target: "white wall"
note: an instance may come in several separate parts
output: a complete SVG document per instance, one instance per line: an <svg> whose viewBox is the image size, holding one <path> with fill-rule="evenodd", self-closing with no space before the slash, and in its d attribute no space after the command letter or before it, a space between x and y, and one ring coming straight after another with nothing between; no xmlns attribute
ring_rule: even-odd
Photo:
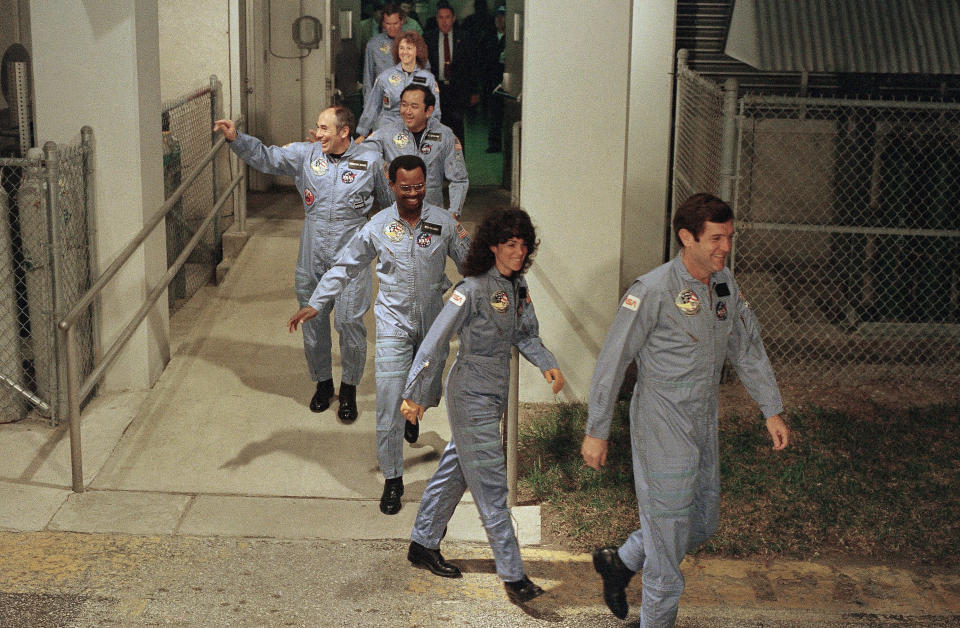
<svg viewBox="0 0 960 628"><path fill-rule="evenodd" d="M627 142L627 171L622 234L621 291L625 290L636 277L656 267L664 260L664 237L669 205L668 183L670 171L674 59L675 3L645 0L635 0L634 5L630 75L629 126Z"/></svg>
<svg viewBox="0 0 960 628"><path fill-rule="evenodd" d="M160 93L163 101L179 97L196 89L208 86L211 73L216 75L222 84L225 97L231 93L230 34L229 14L232 2L227 0L158 0L160 64ZM230 111L226 102L223 110Z"/></svg>
<svg viewBox="0 0 960 628"><path fill-rule="evenodd" d="M587 12L579 0L525 3L524 60L522 100L521 206L531 214L542 243L528 278L546 346L556 354L567 380L564 399L586 399L593 366L619 299L621 259L620 246L624 196L630 48L631 5L621 0L596 0ZM553 397L536 368L521 360L521 398L525 400L549 400Z"/></svg>
<svg viewBox="0 0 960 628"><path fill-rule="evenodd" d="M94 274L108 265L163 202L163 193L157 7L156 0L113 0L109 2L54 2L33 0L30 5L30 29L32 42L37 142L77 143L81 125L91 125L94 134L93 189L96 230ZM102 294L101 339L109 345L167 269L163 228L159 228ZM105 379L101 390L143 389L152 386L169 358L166 298L161 298L156 309L148 316Z"/></svg>

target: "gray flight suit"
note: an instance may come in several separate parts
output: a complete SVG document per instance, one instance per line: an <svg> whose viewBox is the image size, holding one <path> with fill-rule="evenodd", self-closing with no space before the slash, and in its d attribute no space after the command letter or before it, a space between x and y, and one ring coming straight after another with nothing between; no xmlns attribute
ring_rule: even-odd
<svg viewBox="0 0 960 628"><path fill-rule="evenodd" d="M450 340L455 333L459 333L459 351L446 380L446 403L452 436L424 493L411 536L412 540L428 548L437 549L448 523L467 487L472 493L495 558L498 577L507 582L520 581L525 574L507 503L507 481L499 422L505 409L508 395L511 346L516 345L523 356L542 371L558 368L555 357L541 343L537 319L522 274L509 279L502 276L494 266L486 274L467 278L458 284L424 340L414 360L403 396L425 407L437 405L432 392L441 375Z"/></svg>
<svg viewBox="0 0 960 628"><path fill-rule="evenodd" d="M295 274L295 290L300 307L305 306L321 276L330 268L353 236L367 220L365 216L372 206L376 172L380 170L380 158L376 152L352 143L340 159L335 160L323 154L319 142L295 142L282 147L266 146L256 138L239 132L237 139L229 143L231 150L252 167L264 173L291 176L303 200L305 214ZM343 383L357 385L362 377L366 358L366 331L362 319L369 308L372 296L372 275L368 267L337 298L318 310L320 315L302 324L304 349L309 370L314 381L332 380L330 312L334 310L334 324L339 335Z"/></svg>
<svg viewBox="0 0 960 628"><path fill-rule="evenodd" d="M444 271L448 255L459 266L467 255L470 239L465 229L444 209L424 203L419 222L413 226L400 219L396 203L379 212L349 242L333 267L323 275L308 303L318 310L329 305L344 286L360 273L367 272L372 261L376 258L379 289L374 307L376 320L377 448L378 462L385 479L401 478L403 470L402 448L404 419L400 411L402 389L416 351L443 305ZM429 394L435 405L440 397L440 382Z"/></svg>
<svg viewBox="0 0 960 628"><path fill-rule="evenodd" d="M679 566L685 554L697 548L713 534L717 526L720 488L718 461L718 387L725 359L729 359L766 418L783 412L782 402L771 366L763 347L756 317L742 296L728 268L710 275L709 286L693 278L679 256L637 279L625 294L598 358L591 384L586 434L599 439L608 439L614 406L629 361L637 362L638 372L630 409L633 468L641 525L617 551L626 568L642 572L641 626L649 628L674 625L684 582Z"/></svg>
<svg viewBox="0 0 960 628"><path fill-rule="evenodd" d="M400 115L400 103L402 91L410 84L422 85L434 93L436 101L431 117L439 121L441 117L441 107L439 89L434 76L429 70L418 68L409 73L402 70L402 65L399 63L380 73L366 96L364 107L357 125L357 135L366 136L371 132L391 123L403 124Z"/></svg>
<svg viewBox="0 0 960 628"><path fill-rule="evenodd" d="M362 84L362 95L365 100L372 88L374 82L381 72L395 65L392 52L394 40L383 31L373 36L367 43L364 53L364 60Z"/></svg>
<svg viewBox="0 0 960 628"><path fill-rule="evenodd" d="M452 130L432 116L423 131L418 145L414 134L402 123L385 125L367 137L364 145L369 144L381 154L385 168L399 155L415 155L424 160L426 167L426 191L425 202L443 207L443 184L445 180L449 182L450 210L456 217L460 215L469 185L462 147ZM375 193L380 207L385 207L395 202L393 191L389 186L387 177L382 171L378 174Z"/></svg>

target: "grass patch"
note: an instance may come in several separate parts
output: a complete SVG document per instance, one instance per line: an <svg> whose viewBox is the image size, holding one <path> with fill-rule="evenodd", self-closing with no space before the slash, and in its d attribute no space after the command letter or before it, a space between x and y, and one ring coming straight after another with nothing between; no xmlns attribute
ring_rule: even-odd
<svg viewBox="0 0 960 628"><path fill-rule="evenodd" d="M720 440L722 499L719 530L700 552L727 557L783 557L807 559L838 551L867 559L899 559L937 565L957 565L960 548L960 402L901 410L877 406L861 417L813 406L789 411L787 419L792 431L792 444L785 452L772 452L769 437L759 415L749 418L732 415L720 419ZM610 452L606 469L601 475L583 465L579 452L586 416L585 404L560 404L523 427L520 437L521 487L557 513L555 533L577 551L622 542L639 524L633 485L627 402L620 402L612 424Z"/></svg>

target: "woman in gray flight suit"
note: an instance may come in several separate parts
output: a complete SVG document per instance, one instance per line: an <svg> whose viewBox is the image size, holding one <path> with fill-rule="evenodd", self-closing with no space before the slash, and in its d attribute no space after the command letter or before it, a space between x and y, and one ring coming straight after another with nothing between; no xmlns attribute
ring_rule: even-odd
<svg viewBox="0 0 960 628"><path fill-rule="evenodd" d="M459 332L459 351L446 379L446 401L452 435L435 472L425 489L411 537L408 560L443 577L461 577L460 569L444 560L438 549L448 522L466 489L471 489L494 555L498 575L503 581L510 601L519 604L531 600L544 592L526 576L507 504L506 472L499 426L506 405L511 347L515 344L524 357L540 369L557 394L565 382L552 353L543 346L538 334L538 324L523 273L528 269L537 246L535 230L527 213L519 209L499 209L491 213L481 224L462 268L464 277L425 336L409 372L401 411L409 422L417 423L428 403L434 404L429 392L440 375L451 337Z"/></svg>

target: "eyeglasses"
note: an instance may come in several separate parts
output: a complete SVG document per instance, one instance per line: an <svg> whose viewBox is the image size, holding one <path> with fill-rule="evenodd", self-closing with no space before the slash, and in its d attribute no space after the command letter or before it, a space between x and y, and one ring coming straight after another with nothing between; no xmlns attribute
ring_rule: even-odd
<svg viewBox="0 0 960 628"><path fill-rule="evenodd" d="M406 185L398 185L399 190L403 192L418 191L422 191L425 187L425 183L418 183L420 184Z"/></svg>

